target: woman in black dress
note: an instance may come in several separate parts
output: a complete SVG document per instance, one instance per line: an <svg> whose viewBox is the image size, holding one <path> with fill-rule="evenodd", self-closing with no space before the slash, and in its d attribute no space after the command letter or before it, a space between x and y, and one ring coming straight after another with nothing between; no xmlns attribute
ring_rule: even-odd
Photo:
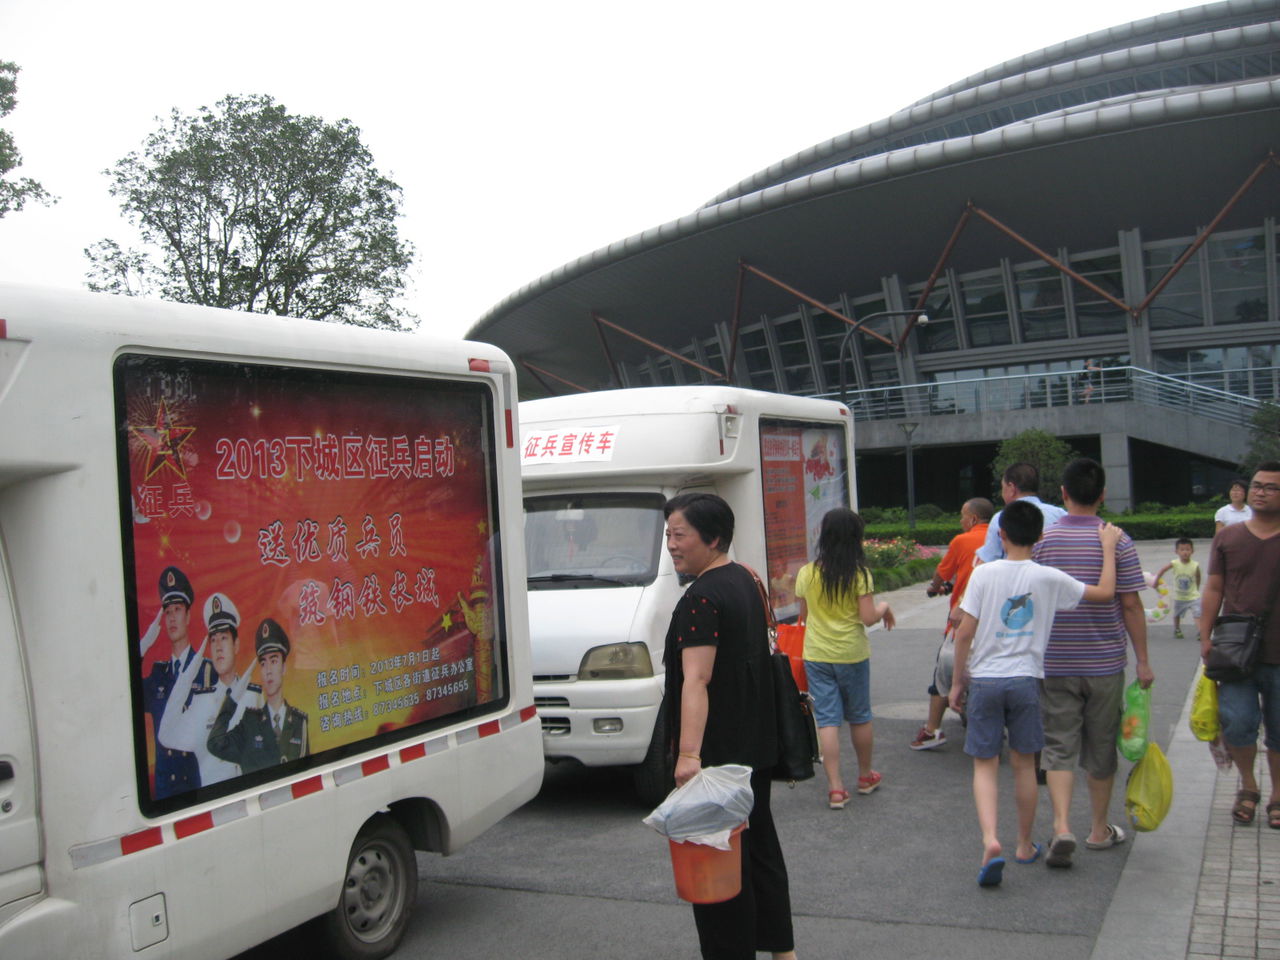
<svg viewBox="0 0 1280 960"><path fill-rule="evenodd" d="M742 891L725 903L693 905L703 958L710 960L754 960L757 950L771 952L775 960L791 960L795 957L787 872L770 810L770 773L778 754L765 612L753 575L727 557L734 526L733 512L722 498L711 494L685 494L668 501L664 510L667 521L667 548L678 574L695 578L673 612L665 647L666 683L665 718L677 785L683 784L705 765L742 764L753 768L754 805L742 838Z"/></svg>

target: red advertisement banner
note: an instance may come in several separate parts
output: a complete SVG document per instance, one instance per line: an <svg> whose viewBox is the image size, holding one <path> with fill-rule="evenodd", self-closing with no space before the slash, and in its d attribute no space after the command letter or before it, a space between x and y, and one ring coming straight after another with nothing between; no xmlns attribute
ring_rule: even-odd
<svg viewBox="0 0 1280 960"><path fill-rule="evenodd" d="M479 385L147 357L124 357L117 363L122 454L130 501L126 535L134 579L147 761L158 799L245 773L308 757L500 697L493 543L491 438L485 389Z"/></svg>

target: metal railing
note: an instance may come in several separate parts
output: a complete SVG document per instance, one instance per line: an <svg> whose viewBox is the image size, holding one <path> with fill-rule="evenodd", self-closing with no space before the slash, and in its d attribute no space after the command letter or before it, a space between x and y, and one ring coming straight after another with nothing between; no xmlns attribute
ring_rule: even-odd
<svg viewBox="0 0 1280 960"><path fill-rule="evenodd" d="M1081 406L1134 401L1244 427L1264 401L1182 378L1158 374L1136 366L1104 368L1087 375L1078 370L969 379L851 390L846 394L855 422Z"/></svg>

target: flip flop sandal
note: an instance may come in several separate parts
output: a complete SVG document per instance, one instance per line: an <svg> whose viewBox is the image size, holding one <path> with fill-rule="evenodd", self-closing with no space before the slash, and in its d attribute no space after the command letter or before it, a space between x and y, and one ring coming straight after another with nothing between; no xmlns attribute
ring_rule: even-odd
<svg viewBox="0 0 1280 960"><path fill-rule="evenodd" d="M1241 788L1237 794L1235 803L1232 809L1232 816L1234 823L1242 825L1248 825L1254 822L1257 806L1261 799L1260 792ZM1245 804L1252 804L1250 807Z"/></svg>
<svg viewBox="0 0 1280 960"><path fill-rule="evenodd" d="M1042 844L1038 843L1033 843L1033 852L1031 856L1026 858L1014 856L1015 862L1019 864L1033 864L1039 859L1043 852L1044 848Z"/></svg>
<svg viewBox="0 0 1280 960"><path fill-rule="evenodd" d="M1072 855L1075 851L1076 843L1075 837L1068 832L1054 836L1049 844L1046 865L1055 868L1069 868L1072 863Z"/></svg>
<svg viewBox="0 0 1280 960"><path fill-rule="evenodd" d="M1269 803L1265 809L1267 814L1268 822L1268 826L1272 829L1280 830L1280 801Z"/></svg>
<svg viewBox="0 0 1280 960"><path fill-rule="evenodd" d="M1103 850L1124 843L1127 838L1127 836L1122 828L1114 824L1107 824L1107 837L1102 841L1095 842L1086 838L1085 845L1088 849L1095 850Z"/></svg>

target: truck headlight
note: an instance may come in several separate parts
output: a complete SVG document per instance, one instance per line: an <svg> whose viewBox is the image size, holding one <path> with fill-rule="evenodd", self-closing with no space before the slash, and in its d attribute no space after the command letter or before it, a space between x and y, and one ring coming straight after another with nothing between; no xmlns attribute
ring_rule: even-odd
<svg viewBox="0 0 1280 960"><path fill-rule="evenodd" d="M578 675L580 680L603 680L647 678L653 676L652 664L647 645L637 642L603 645L589 650L581 662Z"/></svg>

